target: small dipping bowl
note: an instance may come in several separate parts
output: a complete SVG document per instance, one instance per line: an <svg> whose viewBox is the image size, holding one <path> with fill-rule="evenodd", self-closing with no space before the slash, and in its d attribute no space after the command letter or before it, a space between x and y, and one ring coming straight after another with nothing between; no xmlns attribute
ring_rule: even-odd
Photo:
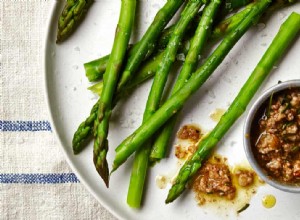
<svg viewBox="0 0 300 220"><path fill-rule="evenodd" d="M289 88L300 88L300 80L289 80L291 81L282 82L272 87L266 91L261 95L259 97L254 103L250 109L247 116L245 121L243 135L244 149L248 160L250 164L254 170L259 176L263 180L268 184L280 190L293 193L300 193L300 185L285 184L276 180L275 178L268 176L267 172L260 166L256 159L252 150L251 141L251 128L258 110L262 107L262 106L271 96L271 95Z"/></svg>

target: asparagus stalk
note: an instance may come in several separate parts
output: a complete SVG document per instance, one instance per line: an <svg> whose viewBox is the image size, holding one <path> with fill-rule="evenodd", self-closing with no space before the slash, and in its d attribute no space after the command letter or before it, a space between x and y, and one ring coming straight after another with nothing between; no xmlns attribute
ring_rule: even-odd
<svg viewBox="0 0 300 220"><path fill-rule="evenodd" d="M132 56L129 57L123 72L120 78L117 88L117 92L122 92L125 86L132 77L142 62L149 51L152 51L159 36L165 27L179 8L185 1L183 0L168 0L163 7L159 10L154 19L154 20L142 38L139 42L136 47L134 47L132 52Z"/></svg>
<svg viewBox="0 0 300 220"><path fill-rule="evenodd" d="M81 123L74 134L73 138L72 143L73 152L75 155L81 152L88 141L92 136L92 133L95 120L97 116L99 101L92 107L90 114L86 120Z"/></svg>
<svg viewBox="0 0 300 220"><path fill-rule="evenodd" d="M203 14L198 27L196 31L195 35L192 39L190 49L187 55L183 66L176 82L172 90L171 95L178 91L186 82L190 78L191 74L195 71L197 64L198 58L207 40L212 24L212 23L220 4L220 0L212 0L208 6L204 8ZM165 157L167 146L169 142L172 132L176 122L177 114L165 124L158 136L154 142L151 152L150 157L150 161L154 162L161 159Z"/></svg>
<svg viewBox="0 0 300 220"><path fill-rule="evenodd" d="M162 61L159 65L157 73L155 75L151 90L150 91L147 102L143 117L143 123L147 121L150 116L154 113L159 106L168 74L172 65L175 61L175 58L182 39L189 24L198 11L202 5L201 0L190 0L185 7L178 22L175 27L173 33L165 51L163 57ZM148 167L148 163L149 155L151 147L151 140L149 140L144 147L136 152L132 170L131 174L130 183L127 196L127 202L130 207L136 208L140 207L142 198L144 185L147 173Z"/></svg>
<svg viewBox="0 0 300 220"><path fill-rule="evenodd" d="M85 74L88 79L90 82L94 82L102 78L104 73L105 73L108 61L110 57L110 53L109 55L107 55L98 59L94 60L84 64Z"/></svg>
<svg viewBox="0 0 300 220"><path fill-rule="evenodd" d="M179 110L180 110L189 97L197 91L197 90L208 78L222 61L236 43L251 26L253 23L253 19L257 19L265 10L268 6L270 2L269 0L261 0L251 11L245 19L240 23L236 29L229 33L201 67L195 72L184 86L172 96L142 125L131 135L122 142L116 149L116 155L113 164L113 171L115 171L120 165L124 163L131 154L137 150L170 118Z"/></svg>
<svg viewBox="0 0 300 220"><path fill-rule="evenodd" d="M56 42L58 43L63 41L69 37L75 30L87 12L92 2L92 0L67 0L66 4L59 18L58 23L58 27L57 38Z"/></svg>
<svg viewBox="0 0 300 220"><path fill-rule="evenodd" d="M136 5L136 0L122 0L120 14L113 46L112 51L107 67L104 77L104 85L101 97L99 101L98 108L97 117L95 121L95 136L93 158L95 166L97 171L104 181L108 188L109 182L109 173L107 161L106 156L108 149L108 142L107 137L108 133L109 121L111 113L113 96L117 85L118 76L120 72L130 38L134 22Z"/></svg>
<svg viewBox="0 0 300 220"><path fill-rule="evenodd" d="M194 154L191 159L185 162L178 175L175 181L175 183L170 190L165 203L169 203L173 201L182 193L185 188L187 181L190 180L201 166L204 159L205 160L215 146L245 110L250 101L272 69L274 65L282 56L284 52L293 40L298 35L300 28L300 15L296 13L292 13L286 21L282 25L278 33L269 47L248 79L225 114L221 118L219 122L208 136L199 144L198 149Z"/></svg>

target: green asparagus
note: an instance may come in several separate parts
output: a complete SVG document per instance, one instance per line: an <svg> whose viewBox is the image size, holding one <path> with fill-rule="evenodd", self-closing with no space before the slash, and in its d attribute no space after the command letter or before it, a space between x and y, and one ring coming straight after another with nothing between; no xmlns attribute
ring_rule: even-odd
<svg viewBox="0 0 300 220"><path fill-rule="evenodd" d="M56 42L58 43L63 41L69 37L75 30L87 12L93 0L67 0L66 4L59 18L58 23L57 39Z"/></svg>
<svg viewBox="0 0 300 220"><path fill-rule="evenodd" d="M172 65L175 61L175 58L182 39L189 24L198 11L202 5L202 0L190 0L185 7L182 13L180 18L175 27L173 33L165 51L161 62L155 75L153 83L148 98L143 118L143 123L147 121L150 116L154 113L159 106L168 74ZM151 145L151 140L148 141L143 148L137 151L135 157L131 175L129 188L127 196L127 201L128 205L134 208L140 208L141 202L146 175L147 175L149 156Z"/></svg>
<svg viewBox="0 0 300 220"><path fill-rule="evenodd" d="M88 118L80 124L74 135L72 142L73 152L75 155L81 152L83 149L86 143L91 137L92 132L95 120L97 115L99 101L93 107Z"/></svg>
<svg viewBox="0 0 300 220"><path fill-rule="evenodd" d="M106 156L108 149L108 142L107 137L108 133L109 121L111 113L113 96L117 85L117 82L125 56L126 51L130 38L134 22L136 5L136 0L122 0L122 1L119 19L117 27L111 55L108 62L106 71L104 75L104 85L101 97L99 101L98 108L97 117L95 121L95 135L93 158L95 166L97 171L104 181L108 188L109 182L109 171Z"/></svg>
<svg viewBox="0 0 300 220"><path fill-rule="evenodd" d="M138 46L134 47L132 53L133 55L129 57L123 72L120 78L117 88L117 92L123 91L125 86L132 77L144 59L146 55L150 51L152 51L158 38L165 27L179 8L185 1L183 0L168 0L166 3L159 11L156 15L152 23L137 45Z"/></svg>
<svg viewBox="0 0 300 220"><path fill-rule="evenodd" d="M203 160L205 160L215 146L245 110L250 101L272 69L274 65L282 56L284 52L296 36L297 36L300 29L300 15L296 13L292 13L286 21L282 25L278 33L271 44L254 70L225 114L221 118L219 122L207 137L199 143L198 149L188 161L187 160L179 172L174 184L170 190L165 203L169 203L173 201L184 191L186 184L195 174L201 166Z"/></svg>
<svg viewBox="0 0 300 220"><path fill-rule="evenodd" d="M194 72L196 68L200 54L206 42L215 16L220 4L220 0L212 0L210 4L204 9L203 14L198 27L196 31L195 35L192 39L190 49L187 55L183 66L176 82L171 93L171 95L178 91L185 83L190 77L192 72ZM174 127L176 122L176 116L179 114L176 114L165 124L155 141L152 148L150 156L150 161L154 162L161 159L165 156L166 150Z"/></svg>
<svg viewBox="0 0 300 220"><path fill-rule="evenodd" d="M152 116L131 135L122 142L116 149L116 155L113 164L113 172L122 164L126 161L129 156L141 147L143 143L147 140L170 118L180 109L181 109L187 99L197 91L197 90L208 78L222 61L236 43L250 27L253 23L253 19L257 19L265 10L268 6L270 2L269 0L261 0L251 11L239 25L237 28L228 34L213 53L209 57L206 61L192 76L185 85L161 106Z"/></svg>
<svg viewBox="0 0 300 220"><path fill-rule="evenodd" d="M90 82L94 82L102 78L104 73L105 73L108 61L110 57L110 55L106 55L106 56L100 58L84 64L84 67L86 76Z"/></svg>

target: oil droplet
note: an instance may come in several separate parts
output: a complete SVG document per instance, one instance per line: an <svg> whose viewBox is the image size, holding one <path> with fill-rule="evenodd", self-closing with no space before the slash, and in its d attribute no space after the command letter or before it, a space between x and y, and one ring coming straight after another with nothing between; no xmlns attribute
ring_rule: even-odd
<svg viewBox="0 0 300 220"><path fill-rule="evenodd" d="M162 189L166 188L167 182L168 182L166 177L164 176L158 175L156 178L156 184L158 188Z"/></svg>
<svg viewBox="0 0 300 220"><path fill-rule="evenodd" d="M274 207L276 203L276 199L275 196L271 195L267 195L263 197L262 200L262 205L266 208L270 208Z"/></svg>
<svg viewBox="0 0 300 220"><path fill-rule="evenodd" d="M226 110L222 109L217 108L215 111L210 114L210 117L213 121L218 122L222 116L225 112L225 111Z"/></svg>

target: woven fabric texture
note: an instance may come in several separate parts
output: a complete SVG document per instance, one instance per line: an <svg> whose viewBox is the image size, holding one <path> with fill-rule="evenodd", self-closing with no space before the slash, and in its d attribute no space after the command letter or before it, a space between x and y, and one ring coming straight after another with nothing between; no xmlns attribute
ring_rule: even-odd
<svg viewBox="0 0 300 220"><path fill-rule="evenodd" d="M51 0L0 0L0 133L0 219L116 219L93 198L79 181L67 164L53 133L48 118L46 103L44 98L42 57L47 18L50 12L49 8L51 4Z"/></svg>

